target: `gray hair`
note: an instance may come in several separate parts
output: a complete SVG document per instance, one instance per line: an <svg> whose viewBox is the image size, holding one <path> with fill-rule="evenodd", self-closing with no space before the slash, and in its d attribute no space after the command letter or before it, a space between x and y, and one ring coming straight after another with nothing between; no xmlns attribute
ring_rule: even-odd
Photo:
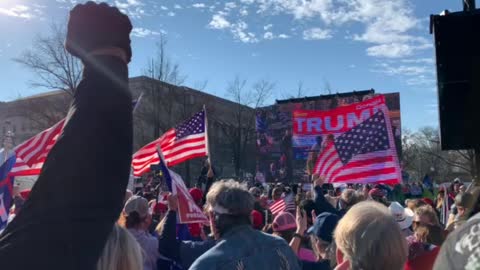
<svg viewBox="0 0 480 270"><path fill-rule="evenodd" d="M346 189L342 192L341 197L341 198L347 205L351 206L356 203L357 203L356 192L355 190L351 189Z"/></svg>
<svg viewBox="0 0 480 270"><path fill-rule="evenodd" d="M250 215L253 209L254 205L254 199L252 195L248 192L246 184L242 184L234 180L230 179L231 180L224 180L214 183L210 189L206 197L207 204L209 205L210 210L214 210L220 214L241 215Z"/></svg>

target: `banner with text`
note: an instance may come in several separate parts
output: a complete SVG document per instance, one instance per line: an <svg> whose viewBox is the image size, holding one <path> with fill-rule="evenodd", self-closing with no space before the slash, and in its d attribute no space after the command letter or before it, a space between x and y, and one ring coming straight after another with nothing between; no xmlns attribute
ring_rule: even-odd
<svg viewBox="0 0 480 270"><path fill-rule="evenodd" d="M400 170L387 106L383 95L379 95L365 101L327 111L295 110L293 114L293 133L292 139L294 148L299 148L308 153L308 160L315 164L314 173L327 177L328 182L340 182L363 183L381 182L393 184L400 182Z"/></svg>

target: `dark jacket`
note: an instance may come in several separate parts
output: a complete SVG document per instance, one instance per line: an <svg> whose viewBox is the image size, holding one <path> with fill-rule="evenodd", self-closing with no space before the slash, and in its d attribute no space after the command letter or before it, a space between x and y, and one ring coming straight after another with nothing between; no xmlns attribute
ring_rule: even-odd
<svg viewBox="0 0 480 270"><path fill-rule="evenodd" d="M300 270L299 261L293 251L285 241L281 238L269 235L253 229L251 225L240 225L228 231L216 245L196 260L189 270L221 270L242 269L285 270Z"/></svg>
<svg viewBox="0 0 480 270"><path fill-rule="evenodd" d="M217 243L213 240L201 241L181 241L176 239L176 212L168 210L164 226L159 236L159 250L160 254L180 264L183 269L188 269L195 260L211 248Z"/></svg>
<svg viewBox="0 0 480 270"><path fill-rule="evenodd" d="M128 89L128 69L126 64L114 57L100 56L94 58L103 68L103 72L88 65L84 68L83 78L75 94L62 134L48 156L38 179L21 211L0 236L0 268L20 270L25 269L94 269L108 237L121 211L130 169L132 150L132 114L131 95Z"/></svg>
<svg viewBox="0 0 480 270"><path fill-rule="evenodd" d="M315 186L314 189L314 201L317 209L318 209L322 212L318 213L315 213L318 215L324 212L327 212L341 216L344 214L342 210L342 213L339 211L328 202L325 197L323 193L323 189L319 186Z"/></svg>
<svg viewBox="0 0 480 270"><path fill-rule="evenodd" d="M332 269L330 266L330 261L328 260L322 260L318 262L313 262L301 261L302 265L302 270L328 270Z"/></svg>

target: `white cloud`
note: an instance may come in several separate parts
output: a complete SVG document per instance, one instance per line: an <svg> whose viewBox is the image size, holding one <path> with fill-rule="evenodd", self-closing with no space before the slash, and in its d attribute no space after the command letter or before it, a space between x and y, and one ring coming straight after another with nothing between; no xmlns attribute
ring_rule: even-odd
<svg viewBox="0 0 480 270"><path fill-rule="evenodd" d="M355 26L356 33L349 34L349 38L357 41L373 44L367 51L367 55L378 57L396 57L412 55L418 51L431 48L431 42L427 39L414 34L414 32L419 30L424 22L416 17L412 5L412 0L290 0L241 0L243 4L251 5L255 4L258 13L269 15L288 14L301 23L315 19L326 25L325 27L330 29L336 26ZM393 48L397 53L387 53L385 48ZM331 33L324 35L318 35L318 37L331 37ZM306 30L309 38L309 30Z"/></svg>
<svg viewBox="0 0 480 270"><path fill-rule="evenodd" d="M430 58L420 58L418 59L402 59L401 62L405 63L409 63L422 64L420 63L427 64L434 64L434 59Z"/></svg>
<svg viewBox="0 0 480 270"><path fill-rule="evenodd" d="M390 58L399 58L403 57L410 56L412 55L415 49L411 45L399 43L393 43L389 44L383 44L370 47L367 50L367 54L370 56Z"/></svg>
<svg viewBox="0 0 480 270"><path fill-rule="evenodd" d="M431 65L423 63L415 63L414 65L394 64L392 60L378 64L377 64L373 72L382 73L391 76L395 76L400 78L404 81L406 85L415 86L430 89L434 88L436 82L434 74L434 67Z"/></svg>
<svg viewBox="0 0 480 270"><path fill-rule="evenodd" d="M176 9L182 9L182 6L178 4L175 4L174 7Z"/></svg>
<svg viewBox="0 0 480 270"><path fill-rule="evenodd" d="M241 16L247 16L249 13L247 9L248 8L242 7L239 12Z"/></svg>
<svg viewBox="0 0 480 270"><path fill-rule="evenodd" d="M263 28L265 31L270 30L273 26L273 24L267 24L269 25L265 25Z"/></svg>
<svg viewBox="0 0 480 270"><path fill-rule="evenodd" d="M159 7L163 10L168 10L168 7L164 6Z"/></svg>
<svg viewBox="0 0 480 270"><path fill-rule="evenodd" d="M285 34L282 34L276 35L273 33L269 31L268 31L264 33L263 37L265 40L280 39L286 39L290 38L290 36Z"/></svg>
<svg viewBox="0 0 480 270"><path fill-rule="evenodd" d="M237 6L235 2L228 2L226 3L225 4L225 9L231 10L229 9L235 9Z"/></svg>
<svg viewBox="0 0 480 270"><path fill-rule="evenodd" d="M313 28L303 31L303 39L308 40L321 40L333 38L332 37L331 31L327 29L316 28Z"/></svg>
<svg viewBox="0 0 480 270"><path fill-rule="evenodd" d="M356 68L356 65L355 64L351 64L350 63L349 68L353 68L351 69Z"/></svg>
<svg viewBox="0 0 480 270"><path fill-rule="evenodd" d="M274 36L272 32L265 32L263 38L267 40L270 40L274 38Z"/></svg>
<svg viewBox="0 0 480 270"><path fill-rule="evenodd" d="M143 8L144 4L141 2L137 0L127 0L123 2L119 0L115 0L114 5L119 8L122 12L133 18L141 18L144 14L145 16L145 11Z"/></svg>
<svg viewBox="0 0 480 270"><path fill-rule="evenodd" d="M196 3L192 5L192 7L197 8L204 8L207 6L203 3Z"/></svg>
<svg viewBox="0 0 480 270"><path fill-rule="evenodd" d="M26 19L30 19L34 17L34 15L31 11L30 7L23 5L15 5L15 6L8 8L1 8L0 6L0 15L6 15L6 16L22 18Z"/></svg>
<svg viewBox="0 0 480 270"><path fill-rule="evenodd" d="M236 39L244 43L254 43L258 42L258 39L257 39L255 34L251 32L247 32L248 24L245 22L241 20L231 26L231 31L235 39Z"/></svg>
<svg viewBox="0 0 480 270"><path fill-rule="evenodd" d="M410 76L425 75L429 76L434 74L434 71L432 66L426 65L393 65L391 61L389 62L385 62L375 65L379 68L376 71L388 74L389 75L401 75Z"/></svg>
<svg viewBox="0 0 480 270"><path fill-rule="evenodd" d="M213 15L212 19L210 22L208 26L211 28L216 29L222 29L229 28L231 25L231 23L225 18L223 14L216 14L214 15Z"/></svg>
<svg viewBox="0 0 480 270"><path fill-rule="evenodd" d="M132 31L132 36L138 37L142 38L154 35L158 35L161 33L154 31L153 31L149 29L139 27L137 28L133 28ZM164 33L164 31L160 31L163 33Z"/></svg>
<svg viewBox="0 0 480 270"><path fill-rule="evenodd" d="M171 17L172 17L176 15L175 12L171 12L171 11L166 14Z"/></svg>

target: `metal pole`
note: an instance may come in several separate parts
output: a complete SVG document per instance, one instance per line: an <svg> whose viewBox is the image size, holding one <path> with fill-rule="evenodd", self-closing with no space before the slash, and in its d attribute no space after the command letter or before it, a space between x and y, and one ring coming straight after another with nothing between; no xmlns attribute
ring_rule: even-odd
<svg viewBox="0 0 480 270"><path fill-rule="evenodd" d="M476 4L475 0L462 0L463 2L463 10L466 12L471 12L475 10L476 8Z"/></svg>

